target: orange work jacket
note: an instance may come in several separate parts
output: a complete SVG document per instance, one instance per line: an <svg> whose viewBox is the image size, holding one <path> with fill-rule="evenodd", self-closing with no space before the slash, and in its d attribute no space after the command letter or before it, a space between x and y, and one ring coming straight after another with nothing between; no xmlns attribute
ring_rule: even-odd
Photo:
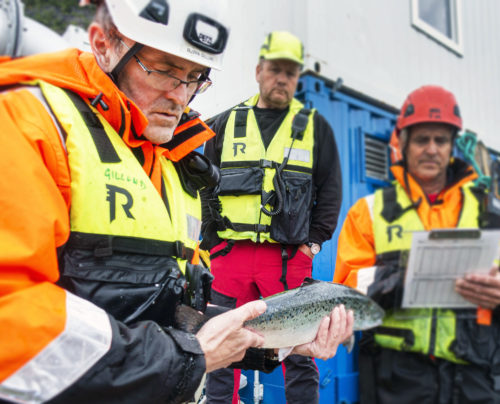
<svg viewBox="0 0 500 404"><path fill-rule="evenodd" d="M361 197L349 210L343 225L338 241L336 266L334 276L334 282L343 283L352 287L358 287L358 274L364 269L375 265L376 257L372 218L366 199ZM404 188L413 201L421 200L416 211L426 231L443 228L455 228L459 219L463 200L461 187L468 182L476 178L477 174L470 172L445 189L437 196L443 203L431 205L423 191L412 176L406 172L407 180L405 182L405 171L402 165L394 165L391 170L395 178Z"/></svg>
<svg viewBox="0 0 500 404"><path fill-rule="evenodd" d="M172 148L155 145L137 134L142 134L147 125L147 119L133 102L127 98L98 66L92 54L72 49L60 52L4 61L0 65L0 123L2 144L0 151L0 398L7 379L32 363L40 353L66 331L72 320L78 321L79 310L92 310L92 305L75 297L68 298L69 294L55 284L59 277L58 251L66 242L70 234L69 212L71 205L70 171L64 145L51 114L35 95L23 83L38 79L75 92L84 99L93 99L101 93L107 109L98 104L97 109L131 148L140 149L143 156L143 166L159 193L161 188L161 170L158 156L163 155L176 162L215 134L193 113L177 127L174 138L185 129L189 129ZM104 319L105 313L96 308L103 319L103 334L111 332ZM102 344L104 354L109 348L110 340L105 338ZM202 130L193 131L193 127L199 124ZM75 308L75 298L78 303L81 307Z"/></svg>

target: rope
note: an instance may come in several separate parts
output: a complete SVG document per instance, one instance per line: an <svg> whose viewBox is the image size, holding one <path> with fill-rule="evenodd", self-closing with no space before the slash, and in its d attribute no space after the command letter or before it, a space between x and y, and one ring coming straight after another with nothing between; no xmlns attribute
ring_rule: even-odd
<svg viewBox="0 0 500 404"><path fill-rule="evenodd" d="M457 147L463 155L465 160L470 164L471 164L478 175L478 177L475 181L475 185L480 186L482 185L488 189L490 189L491 183L491 177L484 174L475 159L475 154L477 143L477 138L475 134L470 132L466 132L459 137L458 137L455 143Z"/></svg>

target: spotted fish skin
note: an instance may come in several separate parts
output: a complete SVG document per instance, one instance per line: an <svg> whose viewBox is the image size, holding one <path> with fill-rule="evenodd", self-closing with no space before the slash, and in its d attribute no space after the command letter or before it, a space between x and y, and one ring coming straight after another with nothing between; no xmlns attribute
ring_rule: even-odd
<svg viewBox="0 0 500 404"><path fill-rule="evenodd" d="M264 348L280 348L294 346L313 341L316 335L322 318L328 315L336 306L343 304L347 310L352 310L354 315L354 331L365 330L380 325L384 316L384 310L370 298L354 289L344 285L308 279L301 287L280 293L263 299L267 305L266 312L254 319L245 322L245 326L261 333L265 338Z"/></svg>

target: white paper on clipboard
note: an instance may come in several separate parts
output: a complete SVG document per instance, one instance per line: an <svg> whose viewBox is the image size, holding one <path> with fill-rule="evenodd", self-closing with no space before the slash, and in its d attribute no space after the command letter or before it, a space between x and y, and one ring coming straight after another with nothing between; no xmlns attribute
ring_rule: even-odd
<svg viewBox="0 0 500 404"><path fill-rule="evenodd" d="M460 229L447 229L428 232L414 232L405 278L402 308L432 307L441 308L469 308L475 306L463 298L454 290L455 280L466 274L475 273L488 273L496 260L500 255L500 231L494 230Z"/></svg>

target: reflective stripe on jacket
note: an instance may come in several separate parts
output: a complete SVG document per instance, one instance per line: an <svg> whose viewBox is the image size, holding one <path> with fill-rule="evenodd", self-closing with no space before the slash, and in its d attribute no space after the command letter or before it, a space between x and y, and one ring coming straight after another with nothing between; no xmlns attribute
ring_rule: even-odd
<svg viewBox="0 0 500 404"><path fill-rule="evenodd" d="M276 241L294 244L306 242L309 236L310 211L312 206L312 178L314 135L313 113L309 113L307 126L301 137L292 140L292 120L303 109L304 105L295 99L290 103L289 111L267 149L264 146L253 109L259 99L257 94L241 105L233 109L227 123L221 157L221 184L219 196L222 206L222 216L226 216L234 226L217 233L221 239L250 239L255 242ZM261 210L261 204L276 190L273 182L278 168L288 155L288 162L282 173L284 187L279 198L283 200L282 212L275 212L277 216L270 216ZM278 207L278 196L270 202L265 204L265 208L271 212ZM293 226L300 227L300 232L278 228ZM289 223L280 223L286 219Z"/></svg>
<svg viewBox="0 0 500 404"><path fill-rule="evenodd" d="M163 156L171 162L177 161L214 135L196 116L180 123L173 141L166 145L154 145L141 135L147 124L147 119L133 102L126 97L100 68L92 54L71 49L51 54L42 54L0 63L0 126L2 133L2 146L0 150L0 169L3 178L0 182L0 322L0 399L16 402L39 403L65 395L61 402L84 403L135 403L142 400L187 401L198 387L205 368L203 354L196 339L179 331L165 334L155 323L146 321L128 326L117 321L96 306L69 293L56 285L59 277L59 257L70 236L70 213L72 209L71 177L63 133L40 96L38 87L19 84L40 80L71 91L87 101L95 100L98 95L102 103L96 103L97 110L135 154L158 194L169 193L168 184L162 185ZM117 195L117 216L123 212L121 195ZM103 212L92 212L102 217L110 212L108 204ZM184 371L189 363L189 372Z"/></svg>

